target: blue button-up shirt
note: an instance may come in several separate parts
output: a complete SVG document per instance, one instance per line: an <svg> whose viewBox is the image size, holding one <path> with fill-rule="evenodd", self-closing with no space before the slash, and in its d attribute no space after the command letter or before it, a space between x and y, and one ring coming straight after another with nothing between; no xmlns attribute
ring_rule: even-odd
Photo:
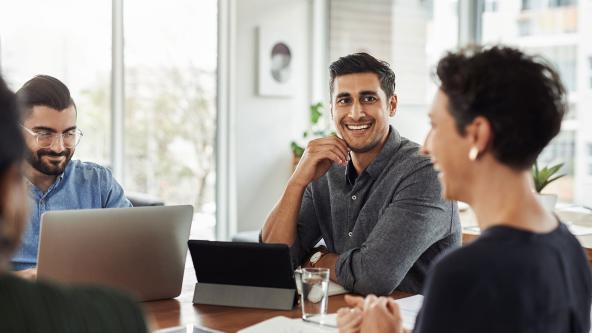
<svg viewBox="0 0 592 333"><path fill-rule="evenodd" d="M109 170L97 164L72 160L67 166L64 172L56 178L56 180L45 193L29 182L29 192L30 208L29 223L22 239L22 243L12 259L13 269L20 270L36 266L37 258L41 217L44 212L54 210L131 207L131 203L125 196L122 188L113 177Z"/></svg>

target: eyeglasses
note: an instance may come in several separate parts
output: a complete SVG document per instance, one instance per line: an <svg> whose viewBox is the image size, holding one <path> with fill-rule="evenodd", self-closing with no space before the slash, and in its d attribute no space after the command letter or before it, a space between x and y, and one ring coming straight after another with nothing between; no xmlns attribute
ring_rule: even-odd
<svg viewBox="0 0 592 333"><path fill-rule="evenodd" d="M45 131L34 131L21 125L22 128L29 134L35 137L36 143L40 148L48 148L52 146L56 139L61 138L62 143L65 148L73 148L77 146L80 141L81 137L83 136L83 132L79 129L74 129L67 131L63 133L53 133Z"/></svg>

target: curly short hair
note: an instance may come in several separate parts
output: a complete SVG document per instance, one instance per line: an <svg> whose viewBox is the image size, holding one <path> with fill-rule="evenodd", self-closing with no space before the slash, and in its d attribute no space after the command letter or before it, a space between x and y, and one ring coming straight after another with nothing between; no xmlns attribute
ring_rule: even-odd
<svg viewBox="0 0 592 333"><path fill-rule="evenodd" d="M440 82L440 88L449 98L449 111L455 120L458 132L464 136L466 126L478 116L483 116L491 123L493 137L490 148L497 160L515 169L523 170L531 167L542 150L560 130L562 120L567 109L565 89L558 74L549 63L539 56L529 56L517 49L503 46L481 47L473 46L449 53L438 62L436 74Z"/></svg>

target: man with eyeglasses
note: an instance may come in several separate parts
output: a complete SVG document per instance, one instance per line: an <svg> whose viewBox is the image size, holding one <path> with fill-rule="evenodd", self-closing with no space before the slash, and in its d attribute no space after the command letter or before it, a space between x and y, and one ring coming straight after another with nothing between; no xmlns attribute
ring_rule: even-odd
<svg viewBox="0 0 592 333"><path fill-rule="evenodd" d="M94 163L71 160L77 146L83 134L76 124L77 116L77 109L68 89L62 82L51 76L39 75L26 82L17 94L23 115L21 127L26 140L27 152L24 174L28 183L30 203L30 213L29 222L20 247L12 258L13 268L17 275L32 279L36 278L36 265L41 215L45 212L51 210L128 207L132 205L125 196L122 188L113 177L109 170Z"/></svg>

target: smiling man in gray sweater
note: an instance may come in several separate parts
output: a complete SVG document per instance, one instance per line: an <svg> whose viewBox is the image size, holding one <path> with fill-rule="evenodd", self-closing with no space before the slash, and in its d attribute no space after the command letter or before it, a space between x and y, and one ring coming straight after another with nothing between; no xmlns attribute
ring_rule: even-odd
<svg viewBox="0 0 592 333"><path fill-rule="evenodd" d="M365 53L357 53L341 58L330 65L331 112L338 136L331 136L310 141L280 200L270 214L261 232L261 240L266 243L282 243L290 245L294 266L300 265L330 268L332 280L357 293L387 295L396 289L420 294L430 264L437 255L446 249L460 244L460 227L456 204L442 200L437 176L429 159L419 153L419 145L404 138L389 124L389 119L396 113L395 75L387 64ZM327 247L312 249L322 238Z"/></svg>

